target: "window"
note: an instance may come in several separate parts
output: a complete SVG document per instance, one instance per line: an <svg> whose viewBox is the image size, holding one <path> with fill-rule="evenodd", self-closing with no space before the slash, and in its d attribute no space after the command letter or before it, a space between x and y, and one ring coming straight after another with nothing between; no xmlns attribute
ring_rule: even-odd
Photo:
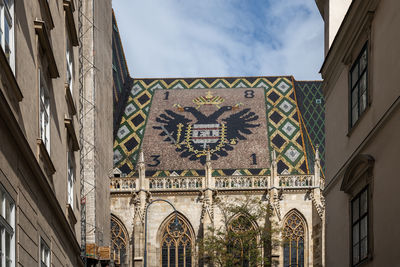
<svg viewBox="0 0 400 267"><path fill-rule="evenodd" d="M69 39L68 40L68 36L66 39L66 82L68 85L72 96L73 92L73 60L72 51Z"/></svg>
<svg viewBox="0 0 400 267"><path fill-rule="evenodd" d="M73 203L74 194L75 172L74 158L73 151L69 151L68 154L67 170L68 186L68 193L67 191L68 197L67 202L71 207L73 210L74 201Z"/></svg>
<svg viewBox="0 0 400 267"><path fill-rule="evenodd" d="M365 187L351 202L351 207L352 229L352 265L354 266L364 260L368 257L368 187Z"/></svg>
<svg viewBox="0 0 400 267"><path fill-rule="evenodd" d="M0 0L0 42L7 59L12 67L13 69L14 59L13 61L14 45L13 23L14 11L14 0Z"/></svg>
<svg viewBox="0 0 400 267"><path fill-rule="evenodd" d="M161 248L161 267L191 267L192 265L193 238L192 232L190 227L178 214L178 221L180 226L176 230L174 226L175 219L175 215L171 216L166 225L162 235Z"/></svg>
<svg viewBox="0 0 400 267"><path fill-rule="evenodd" d="M284 267L294 266L303 267L305 266L304 259L305 235L305 227L301 218L296 212L292 212L285 221L283 233L284 245L283 249L284 251Z"/></svg>
<svg viewBox="0 0 400 267"><path fill-rule="evenodd" d="M50 103L49 92L47 88L46 84L42 75L42 73L39 68L39 87L40 95L39 99L40 103L40 112L39 116L40 132L40 137L42 140L49 154L50 152Z"/></svg>
<svg viewBox="0 0 400 267"><path fill-rule="evenodd" d="M255 259L259 256L257 252L260 250L257 247L258 231L254 226L251 220L246 216L241 214L238 217L231 221L228 227L228 235L229 245L227 249L231 257L231 262L227 263L230 265L239 266L243 267L256 266Z"/></svg>
<svg viewBox="0 0 400 267"><path fill-rule="evenodd" d="M47 245L43 239L41 239L40 246L40 261L41 267L46 267L50 266L50 249L48 245Z"/></svg>
<svg viewBox="0 0 400 267"><path fill-rule="evenodd" d="M367 106L368 102L368 55L367 42L364 46L361 52L356 60L353 65L350 71L350 79L351 115L350 113L351 121L351 128L357 122L360 116L365 110Z"/></svg>
<svg viewBox="0 0 400 267"><path fill-rule="evenodd" d="M1 209L0 224L0 266L4 266L11 267L15 266L15 207L14 202L8 194L3 187L0 187L0 192L1 204L0 211Z"/></svg>
<svg viewBox="0 0 400 267"><path fill-rule="evenodd" d="M128 235L125 227L121 221L116 217L112 215L111 216L111 239L112 243L111 245L112 251L114 255L114 263L123 266L123 264L127 264L127 253L128 239Z"/></svg>

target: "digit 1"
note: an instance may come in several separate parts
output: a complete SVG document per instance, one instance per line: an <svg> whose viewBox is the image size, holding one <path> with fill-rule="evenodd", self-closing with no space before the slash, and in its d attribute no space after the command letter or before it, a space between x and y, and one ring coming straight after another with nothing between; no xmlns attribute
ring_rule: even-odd
<svg viewBox="0 0 400 267"><path fill-rule="evenodd" d="M168 100L169 94L168 90L167 92L163 93L165 94L164 100Z"/></svg>
<svg viewBox="0 0 400 267"><path fill-rule="evenodd" d="M252 155L251 153L252 163L251 165L257 165L257 160L256 155L254 152Z"/></svg>

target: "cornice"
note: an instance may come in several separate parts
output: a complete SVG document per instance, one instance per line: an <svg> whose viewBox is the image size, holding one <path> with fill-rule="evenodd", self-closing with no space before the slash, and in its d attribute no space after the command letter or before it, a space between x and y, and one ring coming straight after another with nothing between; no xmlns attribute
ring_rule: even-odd
<svg viewBox="0 0 400 267"><path fill-rule="evenodd" d="M352 51L353 46L364 31L369 28L372 22L374 13L380 0L354 0L351 5L338 31L320 70L324 81L323 92L326 98L330 93L331 87L330 85L335 83L336 80L340 74L339 64L343 63L343 64L348 65L352 60L350 55Z"/></svg>

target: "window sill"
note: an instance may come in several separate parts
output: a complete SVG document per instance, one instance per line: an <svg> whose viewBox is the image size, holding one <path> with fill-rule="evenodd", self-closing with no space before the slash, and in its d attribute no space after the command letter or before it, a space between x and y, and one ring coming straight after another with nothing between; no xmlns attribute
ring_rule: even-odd
<svg viewBox="0 0 400 267"><path fill-rule="evenodd" d="M70 204L67 204L66 211L67 214L66 214L69 221L72 227L73 228L77 222L77 220L72 207Z"/></svg>
<svg viewBox="0 0 400 267"><path fill-rule="evenodd" d="M78 141L73 124L73 123L72 119L68 118L65 118L64 121L65 126L67 129L67 131L72 140L72 147L73 151L75 151L79 150L79 145Z"/></svg>
<svg viewBox="0 0 400 267"><path fill-rule="evenodd" d="M44 164L44 168L47 174L50 176L54 174L56 170L51 159L49 154L42 139L38 138L40 139L37 139L38 151L38 155L41 160Z"/></svg>
<svg viewBox="0 0 400 267"><path fill-rule="evenodd" d="M2 48L0 46L0 68L1 72L4 72L9 82L10 86L12 89L18 102L22 101L23 97L22 93L17 82L14 74L7 59L5 54Z"/></svg>
<svg viewBox="0 0 400 267"><path fill-rule="evenodd" d="M49 65L48 70L51 78L58 78L59 74L52 47L50 41L45 24L43 21L35 19L34 24L35 30L39 38L39 40L40 44L45 52L45 54L49 63Z"/></svg>
<svg viewBox="0 0 400 267"><path fill-rule="evenodd" d="M75 9L74 5L73 0L63 0L63 5L65 12L66 19L68 26L68 31L71 42L73 46L78 46L79 44L74 18L73 13Z"/></svg>
<svg viewBox="0 0 400 267"><path fill-rule="evenodd" d="M72 94L68 84L66 82L65 87L65 91L67 104L68 106L69 114L72 116L76 114L76 109Z"/></svg>

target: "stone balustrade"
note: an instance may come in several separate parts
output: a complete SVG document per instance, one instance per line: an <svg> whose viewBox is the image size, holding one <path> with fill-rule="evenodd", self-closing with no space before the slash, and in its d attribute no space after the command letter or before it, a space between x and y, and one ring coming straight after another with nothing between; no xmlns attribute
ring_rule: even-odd
<svg viewBox="0 0 400 267"><path fill-rule="evenodd" d="M119 177L115 177L110 179L110 191L113 192L128 192L135 191L136 189L136 179L138 178L132 177L123 177L125 178Z"/></svg>
<svg viewBox="0 0 400 267"><path fill-rule="evenodd" d="M239 189L237 188L244 189L267 188L268 188L268 176L223 176L221 177L215 177L215 188L218 189Z"/></svg>
<svg viewBox="0 0 400 267"><path fill-rule="evenodd" d="M284 188L309 188L313 186L314 186L314 175L279 175L279 187Z"/></svg>
<svg viewBox="0 0 400 267"><path fill-rule="evenodd" d="M203 187L203 181L204 177L152 177L147 178L150 191L165 191L170 190L174 191L197 190L201 190ZM220 190L254 189L267 189L273 186L269 184L270 176L221 176L217 177L213 177L215 180L215 189ZM277 187L290 189L291 188L312 188L314 186L314 175L278 175L279 184ZM138 178L132 177L113 177L110 182L110 188L112 193L125 193L137 190L136 185L138 182Z"/></svg>
<svg viewBox="0 0 400 267"><path fill-rule="evenodd" d="M160 190L160 191L167 190L180 190L201 189L202 187L202 177L150 177L152 178L148 178L149 182L149 187L151 191L155 191Z"/></svg>

